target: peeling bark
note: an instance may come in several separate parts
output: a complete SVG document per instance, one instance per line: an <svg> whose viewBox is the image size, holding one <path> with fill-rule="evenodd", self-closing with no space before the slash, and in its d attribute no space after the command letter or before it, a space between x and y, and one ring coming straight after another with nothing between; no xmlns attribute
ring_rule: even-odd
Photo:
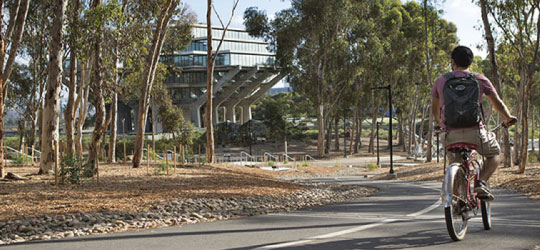
<svg viewBox="0 0 540 250"><path fill-rule="evenodd" d="M63 40L63 30L67 0L58 0L53 3L54 15L53 24L51 32L51 40L49 48L49 58L47 84L47 91L45 99L45 105L43 109L43 113L41 133L42 133L40 167L40 173L46 173L54 169L55 161L58 157L52 149L53 141L58 141L59 131L60 97L59 99L62 83L62 68L63 60L62 56Z"/></svg>

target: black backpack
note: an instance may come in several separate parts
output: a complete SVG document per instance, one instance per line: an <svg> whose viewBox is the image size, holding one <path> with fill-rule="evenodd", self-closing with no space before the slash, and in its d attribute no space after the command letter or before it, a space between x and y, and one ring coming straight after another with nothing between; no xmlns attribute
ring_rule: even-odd
<svg viewBox="0 0 540 250"><path fill-rule="evenodd" d="M451 72L444 75L447 79L443 88L445 120L445 125L455 128L464 128L476 126L481 122L481 114L480 91L479 84L476 78L477 74L473 73L469 73L464 77L457 77Z"/></svg>

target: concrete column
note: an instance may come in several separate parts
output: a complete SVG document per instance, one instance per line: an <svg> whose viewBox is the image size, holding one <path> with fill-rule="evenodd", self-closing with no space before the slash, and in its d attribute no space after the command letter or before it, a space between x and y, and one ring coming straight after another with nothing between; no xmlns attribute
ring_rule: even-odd
<svg viewBox="0 0 540 250"><path fill-rule="evenodd" d="M219 123L219 108L221 107L218 107L213 110L213 115L212 120L214 125L218 123Z"/></svg>
<svg viewBox="0 0 540 250"><path fill-rule="evenodd" d="M226 121L227 120L231 122L236 123L236 116L235 109L235 105L228 105L230 106L225 106Z"/></svg>
<svg viewBox="0 0 540 250"><path fill-rule="evenodd" d="M245 123L252 119L251 114L251 106L250 104L248 105L243 105L242 108L242 123Z"/></svg>
<svg viewBox="0 0 540 250"><path fill-rule="evenodd" d="M200 118L200 107L192 106L190 109L190 117L191 121L194 125L197 128L201 128L202 126Z"/></svg>

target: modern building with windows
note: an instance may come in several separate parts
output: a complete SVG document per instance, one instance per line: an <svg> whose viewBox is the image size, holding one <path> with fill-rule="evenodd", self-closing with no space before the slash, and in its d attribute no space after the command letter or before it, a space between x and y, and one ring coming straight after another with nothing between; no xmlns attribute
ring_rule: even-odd
<svg viewBox="0 0 540 250"><path fill-rule="evenodd" d="M213 106L214 110L213 119L215 123L226 121L243 123L251 119L251 111L250 106L259 99L284 77L275 66L275 55L268 50L268 43L252 38L245 30L237 29L228 29L216 60L214 73ZM172 55L161 55L160 61L167 64L173 64L181 69L180 73L169 75L164 82L173 98L173 103L181 107L183 111L184 118L193 122L196 127L204 127L204 121L203 116L206 104L206 77L207 55L207 29L205 24L194 24L192 42L185 48L176 52ZM212 49L216 50L223 33L223 28L213 27Z"/></svg>

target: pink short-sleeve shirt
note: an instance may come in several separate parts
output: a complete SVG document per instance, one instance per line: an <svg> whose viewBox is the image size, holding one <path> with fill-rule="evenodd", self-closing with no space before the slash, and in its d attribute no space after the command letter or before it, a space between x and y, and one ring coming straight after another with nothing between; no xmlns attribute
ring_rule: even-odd
<svg viewBox="0 0 540 250"><path fill-rule="evenodd" d="M436 80L432 89L432 94L433 98L439 99L439 104L442 110L441 113L441 119L443 122L442 129L454 129L450 127L446 127L444 123L445 119L444 108L444 101L443 88L447 80L445 76L443 75ZM480 102L483 96L482 94L486 95L490 95L496 92L494 87L488 78L480 74L477 74L476 78L479 84L480 92ZM461 71L461 70L452 71L456 77L464 77L471 72L467 70Z"/></svg>

